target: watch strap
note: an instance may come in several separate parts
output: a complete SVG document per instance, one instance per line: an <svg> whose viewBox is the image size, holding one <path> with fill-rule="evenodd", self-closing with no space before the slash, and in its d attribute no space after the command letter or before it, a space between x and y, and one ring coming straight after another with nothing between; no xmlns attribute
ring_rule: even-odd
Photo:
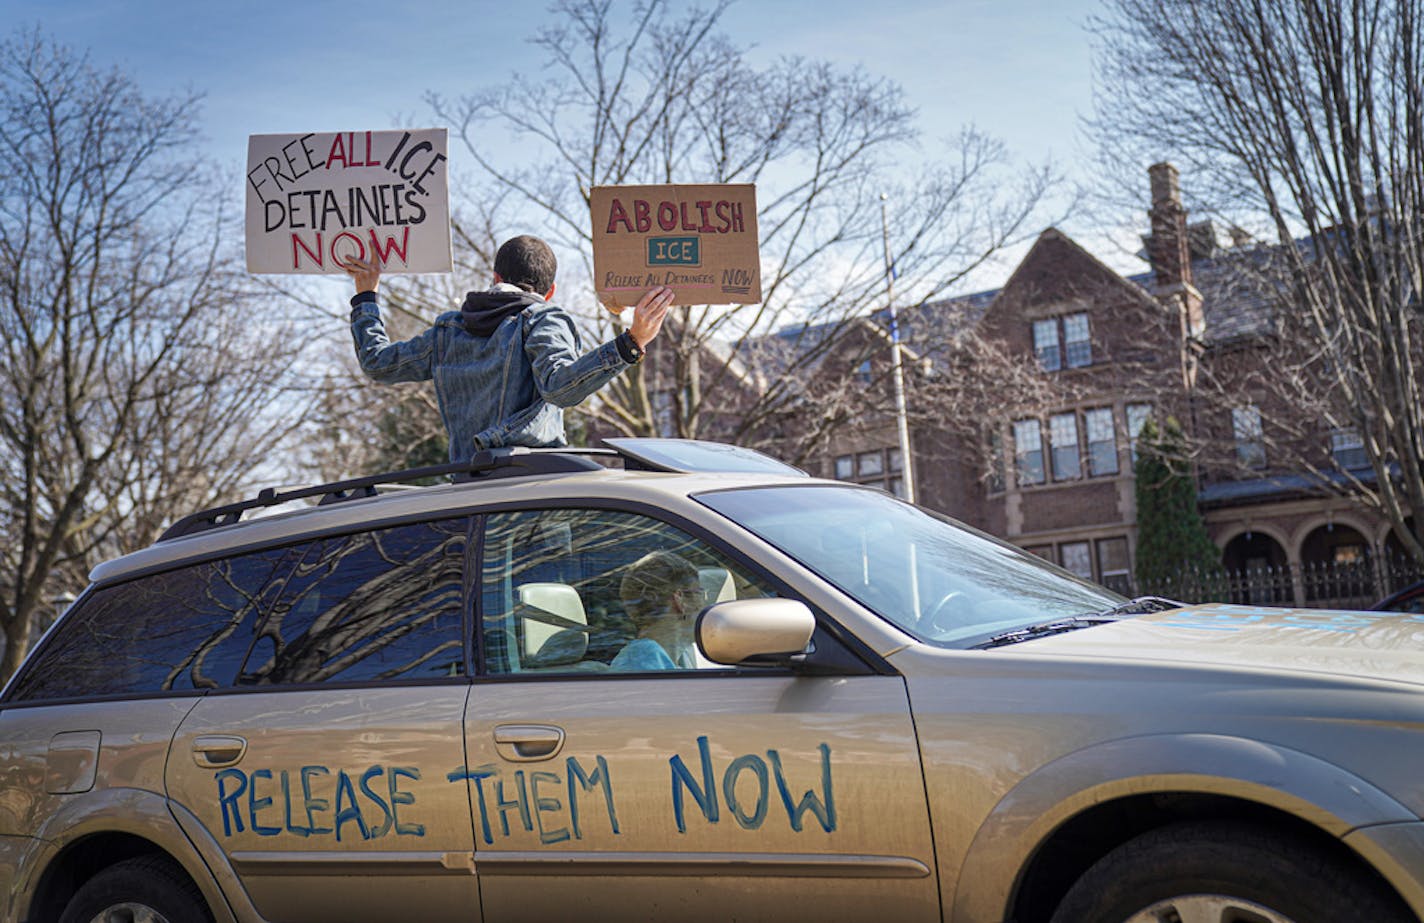
<svg viewBox="0 0 1424 923"><path fill-rule="evenodd" d="M644 358L645 351L637 343L628 331L624 331L615 338L615 344L622 359L630 365L637 364Z"/></svg>

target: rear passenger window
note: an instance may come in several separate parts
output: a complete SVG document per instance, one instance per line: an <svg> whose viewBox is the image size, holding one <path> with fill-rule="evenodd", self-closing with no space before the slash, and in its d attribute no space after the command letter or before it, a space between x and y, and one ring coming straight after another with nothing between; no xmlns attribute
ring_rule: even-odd
<svg viewBox="0 0 1424 923"><path fill-rule="evenodd" d="M272 591L271 608L258 633L256 644L238 681L241 685L306 684L328 682L379 682L459 676L464 674L462 578L468 520L461 518L396 527L314 541L289 549L297 564Z"/></svg>
<svg viewBox="0 0 1424 923"><path fill-rule="evenodd" d="M291 564L280 549L199 564L101 589L88 597L55 628L54 634L18 679L11 701L206 690L231 685L252 642L263 591Z"/></svg>

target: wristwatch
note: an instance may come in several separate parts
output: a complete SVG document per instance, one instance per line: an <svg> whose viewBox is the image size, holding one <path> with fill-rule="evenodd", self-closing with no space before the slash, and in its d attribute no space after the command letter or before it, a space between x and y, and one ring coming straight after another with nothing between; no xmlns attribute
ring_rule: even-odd
<svg viewBox="0 0 1424 923"><path fill-rule="evenodd" d="M625 331L616 337L616 345L622 359L630 365L639 363L643 360L645 353L644 349L639 345L629 332Z"/></svg>

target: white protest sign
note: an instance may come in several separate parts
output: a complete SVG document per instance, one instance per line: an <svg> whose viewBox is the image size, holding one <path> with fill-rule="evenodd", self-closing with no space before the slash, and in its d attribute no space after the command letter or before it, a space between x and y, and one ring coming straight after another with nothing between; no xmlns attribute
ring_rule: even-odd
<svg viewBox="0 0 1424 923"><path fill-rule="evenodd" d="M249 137L246 191L246 245L248 270L254 273L343 274L342 263L350 257L366 260L379 253L384 273L444 272L452 269L449 209L446 129L407 130L255 135Z"/></svg>

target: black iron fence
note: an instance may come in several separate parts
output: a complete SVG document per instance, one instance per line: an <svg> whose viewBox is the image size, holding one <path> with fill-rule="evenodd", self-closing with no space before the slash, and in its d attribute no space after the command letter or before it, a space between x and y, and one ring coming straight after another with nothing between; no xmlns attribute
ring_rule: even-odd
<svg viewBox="0 0 1424 923"><path fill-rule="evenodd" d="M1384 597L1424 578L1424 567L1408 558L1368 558L1357 563L1307 562L1275 566L1258 566L1240 570L1214 569L1196 569L1183 572L1157 586L1145 587L1132 580L1130 590L1132 595L1152 594L1191 603L1217 602L1314 608L1347 609L1368 608Z"/></svg>

